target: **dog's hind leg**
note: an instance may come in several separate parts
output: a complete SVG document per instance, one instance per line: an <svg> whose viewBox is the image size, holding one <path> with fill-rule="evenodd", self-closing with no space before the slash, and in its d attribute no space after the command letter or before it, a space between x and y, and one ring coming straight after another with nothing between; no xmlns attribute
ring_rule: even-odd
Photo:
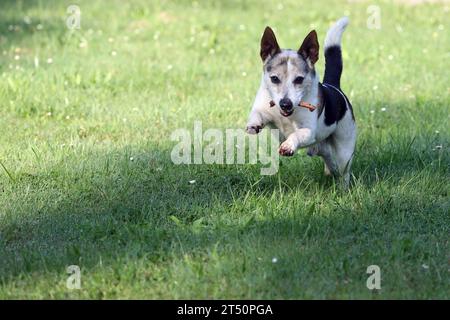
<svg viewBox="0 0 450 320"><path fill-rule="evenodd" d="M355 148L356 134L348 140L342 141L338 141L340 142L335 141L335 146L334 151L335 159L339 173L339 174L343 188L346 189L349 187L351 167Z"/></svg>
<svg viewBox="0 0 450 320"><path fill-rule="evenodd" d="M327 138L327 140L321 142L315 145L316 147L316 154L322 157L322 158L324 162L324 174L327 176L338 176L339 174L339 169L335 158L334 151L331 145L330 146L330 142Z"/></svg>

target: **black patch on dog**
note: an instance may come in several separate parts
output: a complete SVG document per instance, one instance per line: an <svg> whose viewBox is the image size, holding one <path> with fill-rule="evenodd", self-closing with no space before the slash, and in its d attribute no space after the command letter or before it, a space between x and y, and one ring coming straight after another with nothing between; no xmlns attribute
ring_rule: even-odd
<svg viewBox="0 0 450 320"><path fill-rule="evenodd" d="M351 109L353 119L354 119L352 109L347 97L342 93L331 87L324 86L323 84L319 83L319 90L321 90L324 105L323 109L325 113L325 117L324 121L327 126L330 126L339 121L343 118L347 110L346 101Z"/></svg>

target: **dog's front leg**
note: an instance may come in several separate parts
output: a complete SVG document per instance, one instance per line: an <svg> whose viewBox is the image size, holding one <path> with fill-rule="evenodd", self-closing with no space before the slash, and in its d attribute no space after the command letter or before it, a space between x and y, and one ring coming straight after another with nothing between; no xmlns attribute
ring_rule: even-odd
<svg viewBox="0 0 450 320"><path fill-rule="evenodd" d="M260 87L255 98L249 117L247 124L246 131L250 134L255 134L259 133L264 126L271 121L271 117L269 107L270 109L270 96L267 90L264 86L263 81Z"/></svg>
<svg viewBox="0 0 450 320"><path fill-rule="evenodd" d="M288 137L280 146L279 150L279 154L285 156L293 156L297 149L309 146L315 143L315 133L313 129L307 128L300 128L288 136Z"/></svg>
<svg viewBox="0 0 450 320"><path fill-rule="evenodd" d="M255 109L253 109L250 114L246 129L247 133L252 134L258 134L266 124L266 121L265 121L262 113Z"/></svg>

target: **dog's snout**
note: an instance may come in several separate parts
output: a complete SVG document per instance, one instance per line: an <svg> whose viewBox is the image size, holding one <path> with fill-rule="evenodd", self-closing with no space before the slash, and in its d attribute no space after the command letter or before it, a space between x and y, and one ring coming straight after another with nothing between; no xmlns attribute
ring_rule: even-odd
<svg viewBox="0 0 450 320"><path fill-rule="evenodd" d="M282 98L284 99L281 99L279 104L281 108L281 109L286 110L291 110L293 108L293 104L291 100L292 99L286 98Z"/></svg>

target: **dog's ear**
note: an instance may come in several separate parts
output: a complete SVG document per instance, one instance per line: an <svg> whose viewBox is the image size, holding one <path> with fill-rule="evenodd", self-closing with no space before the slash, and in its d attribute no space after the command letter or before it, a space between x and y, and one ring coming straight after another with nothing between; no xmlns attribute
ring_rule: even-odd
<svg viewBox="0 0 450 320"><path fill-rule="evenodd" d="M281 51L276 39L275 35L273 31L270 27L267 26L264 31L264 33L261 39L261 44L260 55L263 61L265 61L268 56L272 56L280 52Z"/></svg>
<svg viewBox="0 0 450 320"><path fill-rule="evenodd" d="M309 58L312 64L313 64L318 60L319 56L319 45L317 37L317 34L315 30L312 30L306 37L298 51L298 53L302 55L303 56L305 60Z"/></svg>

